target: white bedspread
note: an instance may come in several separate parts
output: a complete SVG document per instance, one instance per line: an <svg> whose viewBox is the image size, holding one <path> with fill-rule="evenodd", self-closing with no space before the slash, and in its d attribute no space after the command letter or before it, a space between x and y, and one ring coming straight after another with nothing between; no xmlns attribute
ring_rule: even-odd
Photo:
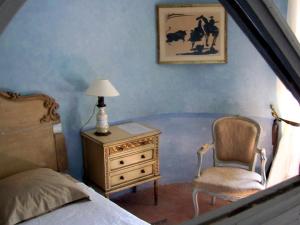
<svg viewBox="0 0 300 225"><path fill-rule="evenodd" d="M149 225L149 224L123 209L111 201L105 198L101 195L96 192L91 188L82 183L77 183L85 192L89 194L91 201L84 201L76 203L71 204L63 207L41 216L32 219L24 222L23 221L22 225Z"/></svg>

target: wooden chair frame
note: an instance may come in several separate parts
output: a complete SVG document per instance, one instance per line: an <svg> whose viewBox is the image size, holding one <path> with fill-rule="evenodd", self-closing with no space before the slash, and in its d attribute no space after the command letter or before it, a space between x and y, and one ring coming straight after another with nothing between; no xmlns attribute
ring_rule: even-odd
<svg viewBox="0 0 300 225"><path fill-rule="evenodd" d="M265 188L266 184L266 173L265 168L267 159L266 154L266 149L257 147L258 140L260 133L260 128L259 124L255 121L245 117L235 116L231 116L229 117L223 117L214 121L212 130L214 141L216 139L214 131L215 124L221 120L226 119L230 119L234 118L250 122L256 126L258 130L255 146L256 146L255 152L255 156L253 160L250 164L246 164L241 162L234 161L226 162L218 159L216 152L215 145L214 143L210 144L205 144L200 147L197 152L198 161L197 172L196 178L201 176L202 164L204 156L209 150L214 150L214 167L219 166L234 166L239 167L253 171L255 170L255 167L257 155L259 155L261 163L260 164L261 168L260 173L262 179L261 183ZM195 216L198 216L199 212L198 199L198 192L204 192L212 196L211 204L214 205L217 197L227 200L231 201L235 201L239 199L232 196L224 195L212 192L208 192L208 191L203 189L194 187L192 195L195 212Z"/></svg>

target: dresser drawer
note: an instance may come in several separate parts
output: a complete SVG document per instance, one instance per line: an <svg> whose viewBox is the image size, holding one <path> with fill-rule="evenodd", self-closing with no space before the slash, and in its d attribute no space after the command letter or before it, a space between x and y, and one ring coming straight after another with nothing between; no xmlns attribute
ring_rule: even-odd
<svg viewBox="0 0 300 225"><path fill-rule="evenodd" d="M111 170L119 169L120 168L137 163L153 159L153 149L152 149L145 151L130 155L115 158L111 158L109 162L110 164L109 166Z"/></svg>
<svg viewBox="0 0 300 225"><path fill-rule="evenodd" d="M108 147L110 156L114 156L125 153L128 151L136 151L146 149L155 148L157 139L157 137L152 136L154 137L149 137L141 138L137 139L111 146Z"/></svg>
<svg viewBox="0 0 300 225"><path fill-rule="evenodd" d="M137 169L116 175L111 176L111 179L110 179L112 187L123 183L128 182L135 179L143 177L148 175L153 174L153 165L149 165Z"/></svg>

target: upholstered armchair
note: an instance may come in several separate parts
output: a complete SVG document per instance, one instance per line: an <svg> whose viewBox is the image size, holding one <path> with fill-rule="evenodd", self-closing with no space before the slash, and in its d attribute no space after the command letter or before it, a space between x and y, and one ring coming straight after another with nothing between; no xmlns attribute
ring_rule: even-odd
<svg viewBox="0 0 300 225"><path fill-rule="evenodd" d="M266 158L266 154L265 149L261 149L257 147L261 128L258 123L251 119L238 116L230 116L220 118L214 121L212 129L213 137L213 144L205 144L197 151L198 159L198 168L197 175L193 182L193 200L195 212L195 216L197 216L199 212L198 201L198 193L201 191L206 193L212 196L212 204L215 204L216 197L222 198L227 200L234 201L247 196L265 188L266 180L265 170ZM206 169L202 171L202 161L204 156L209 150L213 150L214 166ZM260 155L261 165L261 170L259 174L255 172L255 168L257 155Z"/></svg>

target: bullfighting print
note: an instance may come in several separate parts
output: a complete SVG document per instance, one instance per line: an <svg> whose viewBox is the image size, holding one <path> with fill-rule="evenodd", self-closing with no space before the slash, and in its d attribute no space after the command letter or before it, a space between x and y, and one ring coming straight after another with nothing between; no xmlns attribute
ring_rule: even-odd
<svg viewBox="0 0 300 225"><path fill-rule="evenodd" d="M176 18L178 19L186 17L192 17L194 27L185 29L185 30L181 29L177 30L175 25L169 26L166 35L166 41L171 48L176 45L176 48L179 50L175 53L178 55L199 55L216 54L220 51L217 48L218 35L219 35L218 21L216 21L213 15L207 17L203 15L197 16L193 15L177 14L171 14L167 16L167 21ZM191 47L188 49L180 50L179 45L185 46L185 42ZM170 25L173 22L169 21Z"/></svg>
<svg viewBox="0 0 300 225"><path fill-rule="evenodd" d="M158 21L159 43L159 63L227 63L226 22L226 13L222 5L218 4L197 4L195 5L163 5L158 7Z"/></svg>

